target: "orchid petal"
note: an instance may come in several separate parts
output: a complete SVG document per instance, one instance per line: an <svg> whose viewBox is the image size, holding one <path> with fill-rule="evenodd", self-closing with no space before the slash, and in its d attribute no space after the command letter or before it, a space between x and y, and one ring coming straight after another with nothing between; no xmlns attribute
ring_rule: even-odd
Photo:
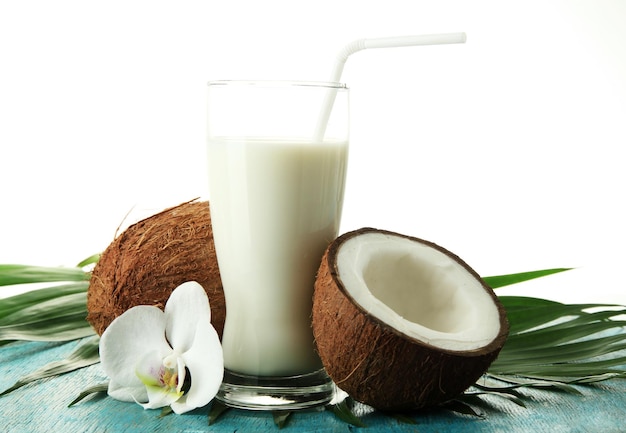
<svg viewBox="0 0 626 433"><path fill-rule="evenodd" d="M201 285L194 281L190 281L182 284L173 291L165 306L166 328L165 332L168 340L176 352L183 353L189 350L195 338L194 333L197 321L207 319L210 321L210 309L208 297Z"/></svg>
<svg viewBox="0 0 626 433"><path fill-rule="evenodd" d="M185 366L184 361L173 352L163 359L159 355L156 351L152 351L145 356L140 362L136 370L137 375L145 386L147 394L148 403L142 403L138 400L136 402L146 409L153 409L171 405L175 401L179 399L183 394L181 390L184 379L185 371ZM173 361L173 365L169 365L168 360ZM180 374L182 370L182 377Z"/></svg>
<svg viewBox="0 0 626 433"><path fill-rule="evenodd" d="M117 382L110 379L107 392L109 396L115 399L120 401L131 402L139 402L148 400L148 396L146 386L140 382L140 384L135 386L126 386Z"/></svg>
<svg viewBox="0 0 626 433"><path fill-rule="evenodd" d="M191 374L191 387L184 396L171 404L172 410L176 413L180 414L196 408L205 406L214 398L218 391L222 381L224 368L222 347L217 333L207 316L203 320L199 320L196 327L194 340L190 349L181 355Z"/></svg>
<svg viewBox="0 0 626 433"><path fill-rule="evenodd" d="M182 392L173 391L169 388L158 386L146 386L147 393L148 397L148 403L139 403L145 409L153 409L160 408L171 405L181 397Z"/></svg>
<svg viewBox="0 0 626 433"><path fill-rule="evenodd" d="M135 374L145 386L160 386L163 384L161 379L164 366L163 363L163 359L157 351L151 351L143 356L136 366L135 369Z"/></svg>
<svg viewBox="0 0 626 433"><path fill-rule="evenodd" d="M156 351L156 356L162 358L172 351L165 338L165 316L159 308L150 306L135 306L111 322L101 337L99 345L101 363L104 371L110 379L109 394L114 398L125 401L145 401L147 397L145 386L135 373L136 366L148 353Z"/></svg>
<svg viewBox="0 0 626 433"><path fill-rule="evenodd" d="M187 373L186 370L186 366L183 359L179 357L177 360L178 376L178 380L176 390L179 392L181 392L184 384Z"/></svg>

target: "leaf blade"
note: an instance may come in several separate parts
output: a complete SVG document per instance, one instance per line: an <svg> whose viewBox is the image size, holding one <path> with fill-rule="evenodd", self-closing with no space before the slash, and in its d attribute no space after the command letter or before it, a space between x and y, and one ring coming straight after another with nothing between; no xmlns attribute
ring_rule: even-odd
<svg viewBox="0 0 626 433"><path fill-rule="evenodd" d="M85 281L83 282L72 282L64 284L56 284L23 293L0 299L0 321L4 321L8 315L20 310L63 296L79 293L86 293L88 289L89 283Z"/></svg>
<svg viewBox="0 0 626 433"><path fill-rule="evenodd" d="M549 269L511 274L483 277L483 279L490 287L494 289L542 277L566 271L573 269L571 268L552 268L554 269Z"/></svg>
<svg viewBox="0 0 626 433"><path fill-rule="evenodd" d="M90 256L84 259L75 266L79 268L84 268L91 265L96 264L99 260L102 254L98 253Z"/></svg>
<svg viewBox="0 0 626 433"><path fill-rule="evenodd" d="M76 267L48 267L14 264L0 264L0 286L15 285L19 284L34 283L62 282L71 281L88 281L90 277L88 273L81 269Z"/></svg>
<svg viewBox="0 0 626 433"><path fill-rule="evenodd" d="M275 425L280 429L284 428L287 424L288 419L292 413L291 411L272 411L272 414Z"/></svg>
<svg viewBox="0 0 626 433"><path fill-rule="evenodd" d="M0 397L8 394L28 384L41 379L61 375L100 362L98 349L99 345L99 336L93 336L87 338L78 345L70 354L66 359L51 362L38 369L33 372L22 377L12 386L6 390L0 393Z"/></svg>
<svg viewBox="0 0 626 433"><path fill-rule="evenodd" d="M231 408L219 401L214 399L211 406L208 417L208 424L209 426L215 423L219 417Z"/></svg>
<svg viewBox="0 0 626 433"><path fill-rule="evenodd" d="M97 394L108 391L108 382L104 382L87 388L82 391L68 406L68 408L73 406L92 394Z"/></svg>
<svg viewBox="0 0 626 433"><path fill-rule="evenodd" d="M22 340L35 341L67 341L93 335L95 332L86 320L87 313L86 292L83 288L70 287L69 294L50 295L36 296L37 302L31 302L29 297L25 302L19 304L13 303L11 312L0 319L0 341Z"/></svg>
<svg viewBox="0 0 626 433"><path fill-rule="evenodd" d="M341 420L356 427L367 427L367 425L357 416L353 412L350 407L349 400L350 402L350 397L348 397L338 403L327 406L327 409L333 412L336 417Z"/></svg>

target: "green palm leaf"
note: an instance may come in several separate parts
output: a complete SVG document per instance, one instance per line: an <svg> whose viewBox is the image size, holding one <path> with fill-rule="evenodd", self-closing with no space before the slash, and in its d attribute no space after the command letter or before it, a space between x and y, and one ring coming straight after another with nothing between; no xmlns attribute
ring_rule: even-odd
<svg viewBox="0 0 626 433"><path fill-rule="evenodd" d="M24 265L12 264L0 264L0 286L34 283L39 283L75 281L89 281L89 275L81 268L76 267L72 268L58 267L45 267Z"/></svg>
<svg viewBox="0 0 626 433"><path fill-rule="evenodd" d="M23 293L2 299L0 299L0 325L13 323L7 318L12 314L24 309L36 306L51 300L64 296L79 293L86 293L88 285L88 281L82 281L78 282L71 282L63 284L56 284Z"/></svg>
<svg viewBox="0 0 626 433"><path fill-rule="evenodd" d="M590 383L617 377L626 377L626 334L624 328L626 322L618 318L626 313L626 307L600 304L566 304L534 298L510 297L499 297L506 309L511 326L511 332L499 356L491 365L488 372L489 376L502 382L511 383L521 387L551 387L568 390L568 385ZM509 385L501 385L494 388L500 389Z"/></svg>
<svg viewBox="0 0 626 433"><path fill-rule="evenodd" d="M0 342L16 340L45 341L66 341L93 335L94 331L86 320L87 311L86 302L88 281L80 281L36 290L0 300Z"/></svg>
<svg viewBox="0 0 626 433"><path fill-rule="evenodd" d="M64 374L99 362L99 355L98 351L99 345L99 336L93 336L86 339L78 345L66 359L52 362L29 374L22 377L12 386L6 390L0 393L0 397L35 381L45 378Z"/></svg>
<svg viewBox="0 0 626 433"><path fill-rule="evenodd" d="M530 280L554 274L573 269L571 268L552 268L554 269L549 269L534 271L511 274L495 276L483 277L483 279L490 287L494 289Z"/></svg>
<svg viewBox="0 0 626 433"><path fill-rule="evenodd" d="M79 263L75 268L50 267L10 264L0 265L0 286L19 285L28 285L38 283L40 287L20 294L0 299L0 345L16 340L43 341L68 341L93 335L94 331L86 320L87 312L86 295L89 284L90 273L84 269L98 261L99 255L92 255Z"/></svg>

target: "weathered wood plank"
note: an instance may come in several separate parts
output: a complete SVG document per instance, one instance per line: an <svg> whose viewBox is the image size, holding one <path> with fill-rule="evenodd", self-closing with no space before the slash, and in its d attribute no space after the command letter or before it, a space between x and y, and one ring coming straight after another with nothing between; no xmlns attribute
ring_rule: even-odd
<svg viewBox="0 0 626 433"><path fill-rule="evenodd" d="M62 431L87 433L172 431L181 432L239 432L278 431L271 414L230 410L208 427L208 408L202 408L181 416L172 414L161 418L159 410L145 410L134 404L119 402L107 397L90 397L70 408L66 407L83 389L106 380L99 364L60 377L48 379L24 387L0 398L1 431L9 433ZM407 424L379 413L369 413L362 420L369 426L365 429L359 429L339 420L330 411L315 411L295 413L290 417L285 430L295 432L366 432L429 432L452 433L469 431L490 433L503 432L512 433L533 431L568 432L625 432L623 421L626 411L626 380L614 380L592 387L581 387L581 396L542 391L527 392L527 408L522 408L508 402L492 400L493 404L484 408L485 418L465 416L442 410L413 414L416 424ZM0 391L8 388L20 377L53 360L63 359L76 346L76 341L64 344L32 343L14 343L0 348Z"/></svg>

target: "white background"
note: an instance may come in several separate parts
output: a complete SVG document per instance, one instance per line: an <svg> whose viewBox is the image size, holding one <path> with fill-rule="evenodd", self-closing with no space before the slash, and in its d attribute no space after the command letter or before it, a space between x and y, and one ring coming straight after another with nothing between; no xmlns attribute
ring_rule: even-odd
<svg viewBox="0 0 626 433"><path fill-rule="evenodd" d="M112 241L119 226L194 197L208 198L205 140L205 82L216 79L265 79L326 80L338 49L357 38L466 31L467 43L462 45L362 51L349 59L342 77L351 89L351 151L342 232L369 225L431 240L458 254L483 276L553 267L577 267L573 271L515 287L512 292L573 301L616 302L626 304L624 207L626 118L626 2L601 0L577 1L334 1L95 1L1 1L0 6L0 262L67 266L104 249Z"/></svg>

